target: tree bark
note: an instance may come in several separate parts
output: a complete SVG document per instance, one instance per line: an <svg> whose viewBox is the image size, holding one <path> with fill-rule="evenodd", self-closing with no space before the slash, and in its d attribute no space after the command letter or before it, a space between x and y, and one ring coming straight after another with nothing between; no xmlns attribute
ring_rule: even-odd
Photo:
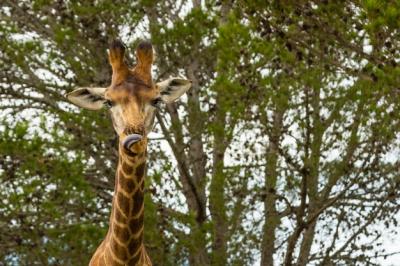
<svg viewBox="0 0 400 266"><path fill-rule="evenodd" d="M275 242L276 238L275 231L281 222L279 215L276 208L276 185L278 177L278 173L277 169L278 165L279 149L283 114L282 111L275 110L273 118L273 127L270 135L269 146L267 150L266 158L267 164L265 170L265 181L264 220L264 224L262 244L261 265L264 266L274 266L274 261L273 256L275 252ZM265 118L263 123L267 123L266 118Z"/></svg>

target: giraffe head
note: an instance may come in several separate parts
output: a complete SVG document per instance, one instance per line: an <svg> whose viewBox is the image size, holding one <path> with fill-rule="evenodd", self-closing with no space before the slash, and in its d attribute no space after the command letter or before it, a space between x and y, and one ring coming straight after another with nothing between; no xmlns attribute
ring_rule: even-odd
<svg viewBox="0 0 400 266"><path fill-rule="evenodd" d="M152 44L147 41L140 42L135 51L137 63L133 68L129 68L125 61L125 46L121 41L115 40L110 44L108 56L112 69L112 81L109 87L105 88L95 87L89 87L79 88L67 94L67 98L73 103L83 108L91 110L99 110L105 107L109 107L114 127L121 139L125 139L124 145L128 145L132 142L140 140L142 136L150 132L153 124L155 108L160 106L163 103L170 103L174 101L187 91L191 86L191 81L180 78L170 78L161 82L154 84L152 78L151 70L154 59L154 53ZM127 139L132 141L127 144Z"/></svg>

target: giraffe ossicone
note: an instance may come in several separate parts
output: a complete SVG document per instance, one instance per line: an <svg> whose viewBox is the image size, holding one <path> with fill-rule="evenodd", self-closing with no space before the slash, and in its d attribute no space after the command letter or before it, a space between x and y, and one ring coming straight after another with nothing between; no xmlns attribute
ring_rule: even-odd
<svg viewBox="0 0 400 266"><path fill-rule="evenodd" d="M147 134L152 130L156 108L160 108L163 103L171 103L184 94L191 86L191 81L180 78L172 78L153 84L151 69L154 58L153 47L149 41L143 41L137 46L136 51L137 64L133 68L129 68L125 61L126 46L120 41L116 40L110 44L108 56L113 72L111 85L107 88L93 87L78 88L66 95L69 101L80 107L91 110L99 110L105 107L109 108L114 128L119 136L119 157L116 175L116 182L111 212L109 228L106 236L95 252L90 261L89 266L112 265L129 265L152 266L151 261L146 251L143 240L144 224L144 183L146 167Z"/></svg>

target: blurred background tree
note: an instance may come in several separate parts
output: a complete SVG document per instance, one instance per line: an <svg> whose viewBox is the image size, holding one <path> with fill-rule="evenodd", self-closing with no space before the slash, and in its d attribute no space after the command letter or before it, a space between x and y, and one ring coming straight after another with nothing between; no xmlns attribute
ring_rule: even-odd
<svg viewBox="0 0 400 266"><path fill-rule="evenodd" d="M110 39L119 38L126 42L131 52L140 38L152 39L158 55L154 72L157 81L178 74L193 80L193 86L185 99L169 106L157 115L157 124L150 141L146 204L145 239L154 265L379 265L395 250L386 250L385 236L395 234L399 216L400 156L400 67L400 5L395 1L146 1L3 1L0 10L0 262L6 265L86 265L106 231L112 196L116 158L116 139L106 110L99 112L83 111L66 102L63 95L78 86L93 85L108 86L112 72L107 62L106 51Z"/></svg>

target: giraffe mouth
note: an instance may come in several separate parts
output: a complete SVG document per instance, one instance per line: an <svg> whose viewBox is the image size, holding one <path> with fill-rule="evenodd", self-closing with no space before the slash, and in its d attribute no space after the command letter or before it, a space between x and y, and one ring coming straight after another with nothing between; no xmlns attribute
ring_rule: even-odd
<svg viewBox="0 0 400 266"><path fill-rule="evenodd" d="M136 134L131 134L127 136L126 137L123 141L123 147L127 150L129 150L133 144L141 140L142 139L142 135Z"/></svg>

